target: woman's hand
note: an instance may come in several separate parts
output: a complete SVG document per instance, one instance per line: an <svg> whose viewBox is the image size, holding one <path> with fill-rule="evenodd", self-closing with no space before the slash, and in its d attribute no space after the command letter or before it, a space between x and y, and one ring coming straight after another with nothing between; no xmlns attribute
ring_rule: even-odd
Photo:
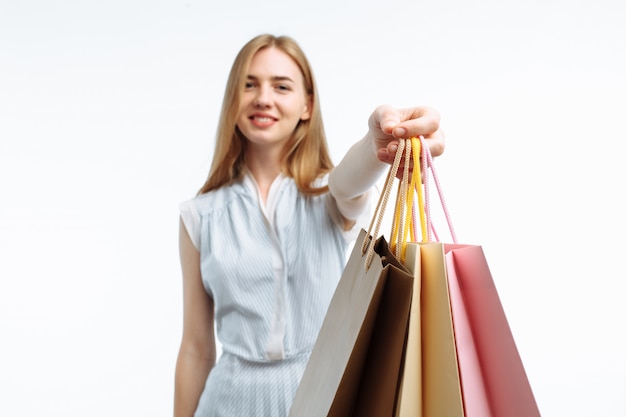
<svg viewBox="0 0 626 417"><path fill-rule="evenodd" d="M422 106L400 109L385 105L376 108L369 119L369 133L373 140L377 151L377 156L380 161L388 163L393 163L399 139L423 136L433 157L441 155L445 147L445 138L443 132L440 128L440 117L438 112L431 108Z"/></svg>

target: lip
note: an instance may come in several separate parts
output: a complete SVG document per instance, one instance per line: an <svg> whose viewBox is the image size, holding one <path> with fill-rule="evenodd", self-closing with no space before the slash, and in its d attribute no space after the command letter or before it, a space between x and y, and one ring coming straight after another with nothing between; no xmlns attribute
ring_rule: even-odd
<svg viewBox="0 0 626 417"><path fill-rule="evenodd" d="M273 125L278 119L270 114L257 112L250 115L248 118L253 124L259 127L267 127Z"/></svg>
<svg viewBox="0 0 626 417"><path fill-rule="evenodd" d="M270 114L255 112L249 116L249 119L253 120L256 119L271 119L269 120L275 121L278 119Z"/></svg>

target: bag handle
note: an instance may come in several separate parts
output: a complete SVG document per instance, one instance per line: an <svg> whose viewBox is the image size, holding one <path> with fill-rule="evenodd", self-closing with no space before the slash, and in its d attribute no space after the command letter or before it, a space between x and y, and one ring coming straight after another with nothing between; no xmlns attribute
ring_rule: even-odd
<svg viewBox="0 0 626 417"><path fill-rule="evenodd" d="M420 223L423 240L426 236L426 220L424 206L424 198L422 189L416 185L423 183L422 182L419 157L422 144L416 137L408 139L400 139L406 143L405 148L405 159L403 175L399 186L392 226L392 230L390 242L392 251L400 261L404 262L407 241L416 241L417 235L415 226L417 223L413 215L416 205L420 215ZM411 159L413 163L413 169L410 168Z"/></svg>
<svg viewBox="0 0 626 417"><path fill-rule="evenodd" d="M417 235L415 227L418 223L416 212L419 211L419 222L421 231L422 241L431 242L434 235L435 241L440 241L433 223L430 202L429 172L433 179L453 243L457 243L456 234L429 148L424 137L406 139L400 139L393 163L388 172L382 192L361 248L362 255L366 254L365 269L369 269L373 258L375 238L378 237L386 208L402 157L405 158L403 174L398 189L390 242L392 250L398 259L403 261L408 234L413 242ZM413 164L413 168L410 180L409 176L411 157Z"/></svg>
<svg viewBox="0 0 626 417"><path fill-rule="evenodd" d="M404 152L405 144L405 140L400 140L398 146L393 163L390 168L387 175L384 186L383 191L380 196L373 216L368 229L366 238L363 241L361 249L361 254L363 255L367 254L365 261L365 270L367 271L371 265L374 252L375 241L379 234L384 214L395 178Z"/></svg>
<svg viewBox="0 0 626 417"><path fill-rule="evenodd" d="M427 232L426 241L432 241L433 234L435 241L439 241L439 238L434 227L432 220L432 215L430 205L430 191L428 174L431 174L436 188L439 199L453 243L457 244L457 237L443 193L441 185L434 164L433 158L423 136L420 136L421 150L421 165L420 167L423 172L423 180L422 184L417 184L418 187L423 187L423 192L425 201L424 206L424 213L427 223ZM416 213L413 210L413 222L415 222ZM420 216L423 214L420 211Z"/></svg>

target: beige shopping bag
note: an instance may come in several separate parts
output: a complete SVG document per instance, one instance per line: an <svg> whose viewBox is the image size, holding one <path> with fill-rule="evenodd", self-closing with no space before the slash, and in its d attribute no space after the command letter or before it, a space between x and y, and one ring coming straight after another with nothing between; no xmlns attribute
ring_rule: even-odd
<svg viewBox="0 0 626 417"><path fill-rule="evenodd" d="M444 244L437 242L430 243L412 243L408 245L419 245L421 261L421 273L422 295L421 299L422 353L422 377L423 417L445 416L452 417L460 417L464 415L463 401L453 325L444 250Z"/></svg>
<svg viewBox="0 0 626 417"><path fill-rule="evenodd" d="M395 240L395 234L401 234L398 243L404 245L404 249L397 252L403 263L414 275L413 299L411 305L407 342L395 416L400 417L464 417L464 408L458 364L443 243L430 242L428 230L429 222L427 207L428 203L424 194L421 162L419 156L424 149L421 142L414 138L411 145L413 166L421 169L414 169L410 182L405 177L404 184L408 184L408 188L400 189L400 193L406 197L397 199L397 202L404 202L406 206L404 218L399 217L395 218L391 241ZM416 228L418 221L413 209L414 191L416 191L416 205L423 242L417 242L417 232ZM406 232L399 233L403 227L411 232L411 241L407 242L403 235L410 235ZM398 214L402 211L397 209L394 213Z"/></svg>
<svg viewBox="0 0 626 417"><path fill-rule="evenodd" d="M417 243L409 242L406 248L405 266L414 273L414 283L405 353L397 404L395 415L399 417L430 417L441 416L460 417L464 416L464 409L454 331L451 310L443 243Z"/></svg>

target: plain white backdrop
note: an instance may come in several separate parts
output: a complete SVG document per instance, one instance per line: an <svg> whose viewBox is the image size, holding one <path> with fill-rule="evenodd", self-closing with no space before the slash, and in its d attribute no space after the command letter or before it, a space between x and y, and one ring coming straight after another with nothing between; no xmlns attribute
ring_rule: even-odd
<svg viewBox="0 0 626 417"><path fill-rule="evenodd" d="M431 105L440 111L447 136L447 151L436 163L460 242L482 244L542 414L548 417L626 417L626 315L623 267L625 223L623 142L626 138L626 3L616 0L582 1L355 1L204 1L190 0L36 1L1 0L0 5L0 416L169 416L172 411L174 369L182 322L181 283L177 248L179 202L193 196L207 175L227 73L237 51L250 37L263 32L292 35L308 54L318 81L326 128L335 162L365 133L367 118L377 104Z"/></svg>

